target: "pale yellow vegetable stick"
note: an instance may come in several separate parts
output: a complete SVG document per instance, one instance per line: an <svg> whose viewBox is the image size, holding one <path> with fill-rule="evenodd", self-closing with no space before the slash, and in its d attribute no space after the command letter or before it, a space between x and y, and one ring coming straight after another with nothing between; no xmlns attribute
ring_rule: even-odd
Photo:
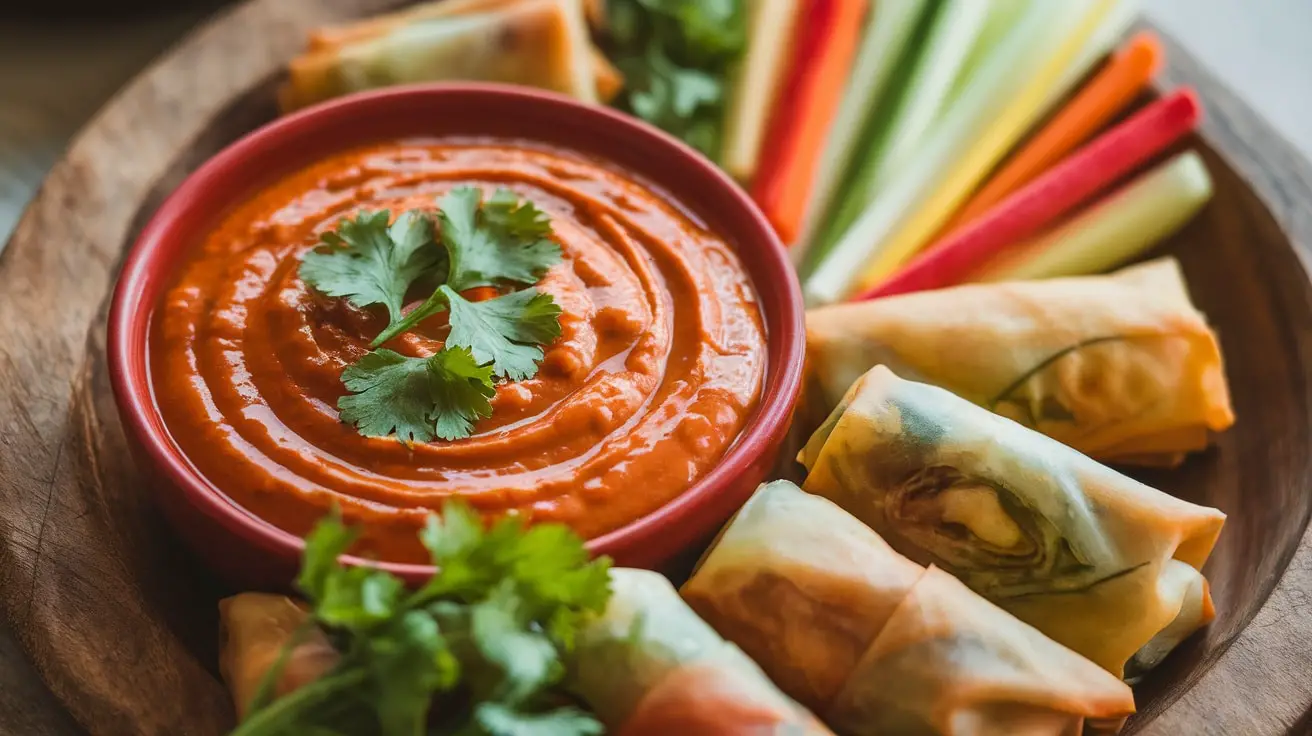
<svg viewBox="0 0 1312 736"><path fill-rule="evenodd" d="M1041 67L1056 54L1095 7L1097 0L1030 0L1000 5L992 12L981 42L989 47L972 53L971 70L925 138L914 163L887 185L803 279L803 292L810 306L837 302L851 292L864 268L886 245L890 236L905 224L934 193L978 140L980 135L1032 81L1031 71ZM1010 21L1004 28L999 21L1004 18Z"/></svg>
<svg viewBox="0 0 1312 736"><path fill-rule="evenodd" d="M725 170L740 181L747 181L755 172L759 161L765 129L781 87L789 58L788 52L801 0L748 0L746 7L749 18L747 50L734 75L729 94L720 163Z"/></svg>
<svg viewBox="0 0 1312 736"><path fill-rule="evenodd" d="M944 0L908 84L905 101L894 114L880 155L881 159L872 174L875 192L891 176L902 170L913 160L916 150L926 131L949 100L963 65L989 19L989 5L975 0Z"/></svg>
<svg viewBox="0 0 1312 736"><path fill-rule="evenodd" d="M1178 155L1144 174L1057 228L1015 248L1006 255L969 280L993 282L1097 274L1132 259L1183 227L1212 196L1212 181L1199 154L1189 151Z"/></svg>
<svg viewBox="0 0 1312 736"><path fill-rule="evenodd" d="M1053 90L1115 5L1115 0L1098 0L1090 9L1073 32L1005 110L988 125L938 189L890 238L859 277L857 291L869 289L891 274L920 249L1017 141L1039 118L1053 99Z"/></svg>
<svg viewBox="0 0 1312 736"><path fill-rule="evenodd" d="M839 193L849 165L859 149L865 129L878 112L890 78L927 4L927 0L877 0L868 14L866 29L839 109L830 128L827 145L819 161L815 183L811 191L800 235L788 250L795 265L800 266L826 221L825 217Z"/></svg>
<svg viewBox="0 0 1312 736"><path fill-rule="evenodd" d="M1115 0L1115 6L1109 10L1100 25L1091 35L1084 46L1053 87L1049 98L1044 104L1044 109L1049 110L1057 103L1063 100L1076 84L1082 81L1098 62L1102 61L1111 50L1119 44L1141 11L1142 0Z"/></svg>

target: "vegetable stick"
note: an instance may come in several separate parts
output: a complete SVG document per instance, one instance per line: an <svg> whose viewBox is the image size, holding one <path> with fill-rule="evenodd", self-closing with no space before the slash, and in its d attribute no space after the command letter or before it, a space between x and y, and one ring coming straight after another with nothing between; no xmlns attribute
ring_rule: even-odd
<svg viewBox="0 0 1312 736"><path fill-rule="evenodd" d="M927 37L919 51L901 98L897 100L887 129L857 167L847 186L842 204L825 225L824 243L835 241L857 218L888 180L905 166L952 91L965 61L985 23L990 3L973 0L945 0L936 10Z"/></svg>
<svg viewBox="0 0 1312 736"><path fill-rule="evenodd" d="M885 106L891 73L900 60L927 5L927 0L880 0L871 12L860 48L841 104L830 131L805 210L803 228L789 251L794 263L800 265L812 245L825 215L830 209L844 179L844 173L863 140L871 135L879 109Z"/></svg>
<svg viewBox="0 0 1312 736"><path fill-rule="evenodd" d="M990 9L986 22L981 30L977 41L967 57L964 68L967 72L974 70L986 60L990 54L995 53L1008 34L1029 10L1030 3L1014 0L1006 0L1002 2L986 2ZM969 87L970 74L963 74L958 79L952 93L952 101L957 100L965 89Z"/></svg>
<svg viewBox="0 0 1312 736"><path fill-rule="evenodd" d="M1003 250L1040 231L1110 186L1195 128L1202 111L1194 92L1186 88L1156 102L1111 129L983 215L959 229L911 261L904 269L858 298L865 299L948 286L957 283Z"/></svg>
<svg viewBox="0 0 1312 736"><path fill-rule="evenodd" d="M749 181L758 166L765 129L787 70L788 50L799 13L800 0L747 0L748 24L748 47L731 83L726 113L724 139L720 159L723 169L741 181Z"/></svg>
<svg viewBox="0 0 1312 736"><path fill-rule="evenodd" d="M943 230L949 232L983 214L1009 194L1029 182L1080 144L1128 105L1147 84L1160 65L1162 57L1160 41L1150 32L1143 32L1123 46L1104 68L1027 144L963 206Z"/></svg>
<svg viewBox="0 0 1312 736"><path fill-rule="evenodd" d="M874 182L880 182L902 165L912 153L954 89L968 54L975 44L988 16L989 3L982 3L971 0L944 0L908 85L907 96L895 116L874 173Z"/></svg>
<svg viewBox="0 0 1312 736"><path fill-rule="evenodd" d="M1114 4L1098 27L1073 61L1063 73L1044 105L1044 110L1050 110L1065 97L1070 90L1087 77L1092 70L1121 42L1139 15L1142 5L1142 0L1113 0Z"/></svg>
<svg viewBox="0 0 1312 736"><path fill-rule="evenodd" d="M978 183L1040 117L1056 83L1113 6L1111 0L1098 0L1092 9L1080 16L1073 32L1061 34L1059 47L1030 77L1021 92L1002 113L987 124L939 187L891 237L881 245L879 253L865 268L857 280L860 289L869 289L888 276L919 250Z"/></svg>
<svg viewBox="0 0 1312 736"><path fill-rule="evenodd" d="M964 81L960 92L928 135L913 165L878 195L802 284L809 304L830 303L848 294L863 264L885 247L889 235L905 221L908 214L924 203L962 157L973 148L983 128L1003 114L1007 102L1032 86L1030 70L1047 62L1063 48L1091 10L1103 7L1095 0L1060 2L1030 0L991 50L986 53Z"/></svg>
<svg viewBox="0 0 1312 736"><path fill-rule="evenodd" d="M1142 6L1142 0L1113 0L1115 3L1072 62L1063 72L1059 80L1051 89L1047 99L1042 106L1045 115L1066 98L1069 91L1078 83L1084 80L1098 63L1102 62L1111 50L1119 43L1138 16ZM959 223L951 222L938 230L938 234L926 242L932 242L950 233Z"/></svg>
<svg viewBox="0 0 1312 736"><path fill-rule="evenodd" d="M970 281L1003 281L1060 277L1101 273L1134 258L1183 227L1212 196L1212 181L1200 155L1194 151L1186 151L1147 172L1057 228L1009 251L1007 255L986 266L971 277Z"/></svg>
<svg viewBox="0 0 1312 736"><path fill-rule="evenodd" d="M803 23L798 25L799 39L794 46L794 59L807 62L793 64L791 81L777 103L769 129L777 146L762 161L759 173L752 185L751 193L784 242L791 242L796 236L816 168L816 160L842 95L861 32L867 4L866 0L813 0Z"/></svg>

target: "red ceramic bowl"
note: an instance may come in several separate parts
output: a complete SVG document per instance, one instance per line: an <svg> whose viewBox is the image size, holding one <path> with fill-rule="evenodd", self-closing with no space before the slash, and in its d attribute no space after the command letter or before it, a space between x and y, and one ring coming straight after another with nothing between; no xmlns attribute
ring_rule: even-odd
<svg viewBox="0 0 1312 736"><path fill-rule="evenodd" d="M160 504L177 530L212 567L235 584L252 587L286 586L298 567L303 541L244 511L197 472L172 441L156 402L148 376L147 337L152 314L182 260L222 214L267 183L338 150L374 141L410 136L463 135L507 136L558 145L614 163L658 185L707 221L736 246L760 296L768 336L767 371L760 405L736 443L715 468L689 490L659 510L588 543L593 553L610 555L621 565L655 567L714 532L746 499L775 464L799 391L804 341L803 310L798 283L781 244L756 206L726 175L685 145L634 118L551 94L493 84L403 86L341 99L288 116L257 130L223 150L186 179L151 218L125 261L113 298L108 329L109 370L122 423L142 469L150 475ZM382 564L411 582L431 576L431 566Z"/></svg>

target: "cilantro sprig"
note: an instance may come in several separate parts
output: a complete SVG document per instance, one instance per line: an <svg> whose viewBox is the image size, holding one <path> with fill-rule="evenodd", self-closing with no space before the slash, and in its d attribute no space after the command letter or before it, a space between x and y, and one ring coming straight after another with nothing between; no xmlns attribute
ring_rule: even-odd
<svg viewBox="0 0 1312 736"><path fill-rule="evenodd" d="M713 159L720 155L727 82L733 66L740 61L747 42L747 12L743 0L609 0L607 5L611 57L625 76L625 89L617 101L619 107L667 131Z"/></svg>
<svg viewBox="0 0 1312 736"><path fill-rule="evenodd" d="M516 736L527 733L555 736L589 736L602 733L602 725L591 715L558 700L558 687L564 672L563 659L585 619L603 610L609 597L608 558L589 562L582 540L565 526L546 524L525 528L521 522L507 517L486 530L477 514L459 502L446 504L441 517L431 516L420 537L438 571L419 590L407 591L400 578L368 566L344 567L337 559L350 548L357 534L335 514L321 521L308 537L297 585L310 604L307 627L320 627L342 655L337 665L323 677L271 702L269 697L290 652L304 635L294 635L263 679L247 718L234 730L234 736L261 736L291 733L339 734L349 722L352 731L396 736L449 733L494 736Z"/></svg>
<svg viewBox="0 0 1312 736"><path fill-rule="evenodd" d="M343 372L342 380L349 393L337 403L342 418L367 437L395 435L406 443L467 438L477 420L490 416L495 379L524 380L536 375L544 346L560 335L560 309L551 296L532 287L561 257L560 247L550 239L552 225L544 211L503 188L484 201L480 188L461 187L438 200L437 229L429 215L419 210L404 212L389 226L390 211L361 212L322 237L321 246L305 255L298 272L303 281L326 296L344 298L360 309L383 305L389 318L388 325L370 344L375 349ZM380 346L440 312L449 312L450 331L442 350L429 357L408 357ZM406 313L407 295L421 284L433 284L430 296ZM462 293L488 286L500 293L491 299L471 300Z"/></svg>

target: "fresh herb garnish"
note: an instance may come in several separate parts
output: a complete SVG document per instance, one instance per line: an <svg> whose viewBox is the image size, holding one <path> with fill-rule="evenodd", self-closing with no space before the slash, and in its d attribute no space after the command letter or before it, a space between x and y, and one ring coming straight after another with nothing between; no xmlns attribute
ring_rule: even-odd
<svg viewBox="0 0 1312 736"><path fill-rule="evenodd" d="M461 187L438 200L438 241L430 216L417 210L404 213L389 227L389 211L363 212L340 223L336 232L323 234L323 247L306 254L298 272L307 284L328 296L341 297L360 308L384 305L390 323L370 344L375 350L344 371L341 379L350 393L338 401L341 418L367 436L395 435L406 443L467 438L477 420L490 416L494 379L524 380L535 375L543 355L542 347L560 335L560 309L550 295L530 287L561 259L561 248L549 238L552 226L546 214L509 190L499 189L485 202L478 188ZM430 357L409 357L378 347L442 311L449 311L450 332L441 351ZM437 284L428 299L404 314L407 293L420 282ZM461 292L488 286L507 293L485 300L468 300Z"/></svg>
<svg viewBox="0 0 1312 736"><path fill-rule="evenodd" d="M364 724L365 731L390 736L448 733L517 736L524 734L587 736L603 733L597 719L573 706L558 705L557 688L565 671L562 660L587 617L603 610L609 597L607 558L589 562L582 540L565 526L548 524L525 528L518 519L505 518L485 530L478 515L460 503L447 503L441 517L433 516L420 536L438 570L419 590L410 591L392 574L367 566L344 567L338 560L356 538L336 514L320 522L308 537L297 586L310 603L310 622L324 630L343 657L324 677L269 703L256 703L235 736L295 733L339 733L339 723ZM259 692L270 692L286 657L279 657L265 676Z"/></svg>
<svg viewBox="0 0 1312 736"><path fill-rule="evenodd" d="M539 345L549 343L560 335L559 317L561 310L550 295L528 288L488 300L476 302L469 301L445 284L439 289L449 305L451 329L447 344L469 349L479 362L489 364L494 375L512 380L523 380L535 374L543 353Z"/></svg>
<svg viewBox="0 0 1312 736"><path fill-rule="evenodd" d="M386 436L394 432L404 442L427 442L436 437L447 440L468 436L475 421L489 417L492 412L490 400L494 395L491 366L481 366L468 348L446 348L427 358L407 357L386 349L374 350L342 373L343 384L352 393L342 397L338 404L342 421L355 425L362 434L369 436Z"/></svg>
<svg viewBox="0 0 1312 736"><path fill-rule="evenodd" d="M390 326L402 320L406 293L419 278L437 268L443 260L442 251L434 246L432 222L425 214L415 211L402 213L389 228L390 211L361 211L352 219L343 219L336 230L321 235L322 247L306 254L298 270L302 280L327 296L345 298L353 305L364 308L380 304L386 306Z"/></svg>
<svg viewBox="0 0 1312 736"><path fill-rule="evenodd" d="M626 88L617 105L674 135L713 159L719 154L726 81L731 66L738 61L746 46L746 17L742 0L609 0L608 19L613 60L625 76Z"/></svg>

